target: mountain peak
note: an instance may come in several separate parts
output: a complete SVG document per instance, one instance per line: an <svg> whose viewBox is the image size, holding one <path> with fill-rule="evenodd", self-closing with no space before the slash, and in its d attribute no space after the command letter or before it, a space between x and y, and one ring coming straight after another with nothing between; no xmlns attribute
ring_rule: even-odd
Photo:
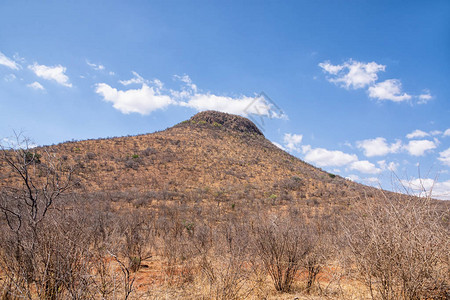
<svg viewBox="0 0 450 300"><path fill-rule="evenodd" d="M196 114L189 119L190 122L201 123L206 123L211 124L217 126L222 126L225 128L245 133L257 134L263 136L262 132L258 128L253 122L246 118L236 115L215 111L204 111Z"/></svg>

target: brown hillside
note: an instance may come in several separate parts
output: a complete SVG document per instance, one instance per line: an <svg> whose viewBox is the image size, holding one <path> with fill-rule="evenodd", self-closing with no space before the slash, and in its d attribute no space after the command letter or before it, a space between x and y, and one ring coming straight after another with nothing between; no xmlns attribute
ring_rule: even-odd
<svg viewBox="0 0 450 300"><path fill-rule="evenodd" d="M164 199L184 199L199 200L223 198L241 199L270 199L274 201L312 201L316 203L323 201L335 203L349 201L369 192L373 189L352 182L316 168L281 150L264 137L260 130L248 119L234 115L212 111L197 113L189 120L180 123L171 128L156 133L133 136L62 143L54 146L34 149L39 153L51 149L70 164L76 165L80 188L87 193L102 191L117 196L143 194ZM9 182L14 180L9 174L3 173Z"/></svg>
<svg viewBox="0 0 450 300"><path fill-rule="evenodd" d="M325 172L294 157L272 144L249 119L217 112L203 112L164 131L137 136L80 141L29 149L12 149L0 152L0 297L7 300L26 291L29 299L116 299L119 294L122 299L306 299L366 299L380 291L386 277L397 295L415 293L422 296L407 299L448 299L448 204L438 205L428 199L402 196L385 193ZM421 288L411 292L410 286Z"/></svg>

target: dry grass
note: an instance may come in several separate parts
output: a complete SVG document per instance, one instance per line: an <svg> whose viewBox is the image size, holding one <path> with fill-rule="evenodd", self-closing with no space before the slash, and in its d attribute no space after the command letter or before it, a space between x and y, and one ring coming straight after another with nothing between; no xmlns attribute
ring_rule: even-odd
<svg viewBox="0 0 450 300"><path fill-rule="evenodd" d="M36 222L26 216L30 197L17 173L0 159L0 299L28 298L79 299L374 299L380 299L380 293L371 291L363 279L367 275L358 263L358 246L367 251L363 234L357 244L348 241L364 225L376 224L364 232L388 232L423 237L440 235L442 250L438 265L443 272L436 275L443 285L449 284L448 269L448 244L448 203L431 201L426 210L398 211L402 218L392 218L393 214L381 206L365 206L361 199L371 201L385 197L404 204L408 197L379 191L331 175L301 161L274 146L241 117L199 115L191 120L161 132L139 136L72 142L32 149L33 153L44 154L39 161L25 164L31 181L37 184L32 188L40 200L49 191L43 184L49 177L58 184L65 169L52 169L50 162L57 161L57 166L77 166L71 182L78 184L51 203L49 211ZM404 231L397 220L410 220L409 216L430 216L435 212L441 217L431 223L418 223ZM287 276L293 280L284 286L276 283ZM13 219L22 221L20 229L14 225ZM390 216L390 223L376 222ZM380 284L378 278L374 277L374 285ZM13 150L1 152L10 156ZM371 215L381 218L366 220Z"/></svg>

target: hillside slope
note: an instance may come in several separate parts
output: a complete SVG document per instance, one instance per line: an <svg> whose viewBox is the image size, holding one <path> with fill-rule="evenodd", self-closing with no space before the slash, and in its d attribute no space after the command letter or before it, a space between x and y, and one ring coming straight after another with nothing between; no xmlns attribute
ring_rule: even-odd
<svg viewBox="0 0 450 300"><path fill-rule="evenodd" d="M103 191L119 197L133 197L144 194L163 199L184 199L199 200L225 198L234 200L254 198L259 199L270 199L274 201L309 201L346 202L371 192L373 189L325 172L306 163L280 149L267 140L255 125L247 119L239 116L211 111L199 113L187 120L163 131L143 135L62 143L49 147L69 164L76 165L78 178L80 182L79 188L84 192L89 193ZM50 148L42 147L34 150L40 152ZM5 177L12 181L10 176L4 173Z"/></svg>

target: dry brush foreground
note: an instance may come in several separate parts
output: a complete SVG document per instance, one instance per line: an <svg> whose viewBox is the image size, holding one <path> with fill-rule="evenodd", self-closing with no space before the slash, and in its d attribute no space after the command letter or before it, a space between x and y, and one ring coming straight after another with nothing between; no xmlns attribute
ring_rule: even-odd
<svg viewBox="0 0 450 300"><path fill-rule="evenodd" d="M271 145L242 118L212 113L196 117L165 132L136 137L74 143L38 148L16 147L1 150L0 235L0 296L6 299L295 299L449 299L449 204L426 197L408 197L361 186L324 172L293 158ZM114 186L101 186L106 183L116 182ZM119 141L121 146L107 146ZM171 146L180 148L170 153ZM117 176L112 182L108 175Z"/></svg>

